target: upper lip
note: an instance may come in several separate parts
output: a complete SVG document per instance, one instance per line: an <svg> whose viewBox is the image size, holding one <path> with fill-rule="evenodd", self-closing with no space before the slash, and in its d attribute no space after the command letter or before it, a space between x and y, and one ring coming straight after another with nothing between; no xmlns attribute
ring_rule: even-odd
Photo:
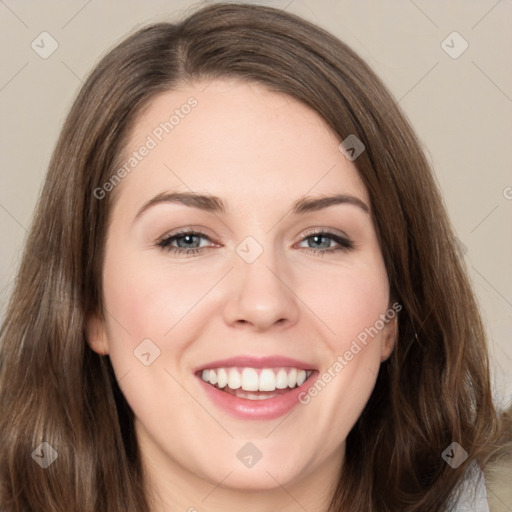
<svg viewBox="0 0 512 512"><path fill-rule="evenodd" d="M205 369L210 369L230 367L268 368L285 367L290 367L307 370L315 370L316 368L310 363L287 357L278 355L261 357L246 355L238 356L214 361L203 364L195 369L194 373L199 372Z"/></svg>

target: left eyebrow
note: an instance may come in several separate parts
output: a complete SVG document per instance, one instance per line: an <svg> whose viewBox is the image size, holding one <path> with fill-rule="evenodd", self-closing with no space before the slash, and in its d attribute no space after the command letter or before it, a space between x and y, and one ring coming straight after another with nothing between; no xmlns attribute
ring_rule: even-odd
<svg viewBox="0 0 512 512"><path fill-rule="evenodd" d="M371 209L360 199L358 197L346 194L337 194L337 195L314 197L306 197L299 200L292 206L291 213L295 215L317 211L334 205L343 204L353 205L362 209L365 213L369 214Z"/></svg>
<svg viewBox="0 0 512 512"><path fill-rule="evenodd" d="M207 212L225 214L227 210L226 204L222 199L217 196L192 192L166 192L158 195L146 202L138 212L135 217L134 222L146 211L150 208L158 204L165 203L178 203L186 206L200 209ZM300 199L293 204L290 212L294 215L298 215L306 213L315 212L335 205L342 204L354 205L362 209L365 213L369 214L370 210L364 201L355 196L344 194L337 194L337 195L314 197L305 197Z"/></svg>

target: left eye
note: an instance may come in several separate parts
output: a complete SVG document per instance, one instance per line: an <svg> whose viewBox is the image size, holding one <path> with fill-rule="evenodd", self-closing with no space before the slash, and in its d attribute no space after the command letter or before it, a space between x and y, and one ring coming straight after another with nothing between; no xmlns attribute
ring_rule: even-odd
<svg viewBox="0 0 512 512"><path fill-rule="evenodd" d="M328 240L328 247L323 247L317 248L309 246L304 249L312 250L316 253L335 252L341 250L349 250L354 248L354 243L349 237L340 235L333 233L320 231L306 235L301 241L301 243L309 240L313 243L322 245L322 240ZM329 244L333 240L338 246L333 247Z"/></svg>
<svg viewBox="0 0 512 512"><path fill-rule="evenodd" d="M202 253L205 247L200 245L201 239L211 241L207 235L201 232L193 231L187 231L171 235L160 240L156 245L164 250L171 251L175 254L182 254L189 255ZM310 245L307 247L300 247L301 249L310 251L316 254L320 254L344 250L346 251L354 248L354 244L350 238L333 233L323 231L319 231L308 234L301 239L300 243L306 242L311 240L313 244L317 244L322 245L326 239L329 247L315 247ZM334 241L338 245L333 247L330 243Z"/></svg>

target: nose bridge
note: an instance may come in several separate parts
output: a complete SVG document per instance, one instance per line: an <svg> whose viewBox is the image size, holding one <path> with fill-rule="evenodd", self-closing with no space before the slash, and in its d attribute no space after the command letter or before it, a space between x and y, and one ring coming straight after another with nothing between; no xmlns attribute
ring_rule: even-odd
<svg viewBox="0 0 512 512"><path fill-rule="evenodd" d="M248 235L236 248L235 270L232 276L231 294L226 309L227 321L231 323L239 322L252 324L259 329L267 328L278 322L295 322L297 318L298 308L295 295L290 288L291 273L287 271L286 259L280 251L276 251L270 235L261 242Z"/></svg>

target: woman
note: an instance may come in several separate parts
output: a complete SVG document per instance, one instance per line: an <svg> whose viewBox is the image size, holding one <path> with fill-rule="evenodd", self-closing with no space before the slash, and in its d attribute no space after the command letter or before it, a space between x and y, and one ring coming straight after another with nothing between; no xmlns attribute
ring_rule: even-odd
<svg viewBox="0 0 512 512"><path fill-rule="evenodd" d="M0 387L1 506L3 511L135 511L202 510L441 511L472 495L473 510L487 510L481 472L504 433L492 401L484 330L467 276L457 256L453 234L430 170L411 127L379 79L346 45L312 24L277 9L251 5L219 4L203 8L178 24L163 23L144 28L117 46L100 62L82 88L66 120L50 166L2 333Z"/></svg>

